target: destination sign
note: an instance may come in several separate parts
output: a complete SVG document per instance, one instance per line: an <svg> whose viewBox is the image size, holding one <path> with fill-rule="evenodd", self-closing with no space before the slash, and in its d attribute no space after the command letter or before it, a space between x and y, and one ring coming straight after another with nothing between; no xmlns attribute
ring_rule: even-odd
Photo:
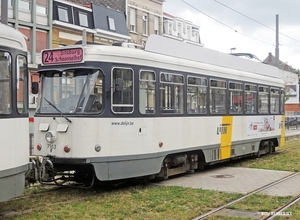
<svg viewBox="0 0 300 220"><path fill-rule="evenodd" d="M70 49L65 49L51 50L47 50L42 52L42 63L45 65L51 64L70 63L75 63L83 61L83 49L81 48L72 48Z"/></svg>

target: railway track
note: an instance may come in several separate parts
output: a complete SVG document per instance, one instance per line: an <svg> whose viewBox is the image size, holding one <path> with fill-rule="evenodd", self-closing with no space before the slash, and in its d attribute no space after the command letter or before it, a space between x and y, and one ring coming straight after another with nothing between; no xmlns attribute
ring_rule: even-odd
<svg viewBox="0 0 300 220"><path fill-rule="evenodd" d="M192 220L208 219L207 218L211 216L216 215L227 208L228 207L234 204L242 201L252 195L257 194L267 189L269 189L287 181L300 175L300 172L297 172L273 182L257 189L237 199L219 207L212 210L206 213L196 217ZM273 219L276 215L281 213L288 214L283 211L297 202L300 201L300 194L293 198L294 199L283 206L271 212L263 212L261 213L262 217L258 219L264 219L262 220L269 219Z"/></svg>
<svg viewBox="0 0 300 220"><path fill-rule="evenodd" d="M269 213L265 213L265 217L260 218L260 220L265 220L274 219L276 216L280 215L287 216L291 216L292 214L293 213L285 212L285 210L296 203L300 201L300 194L296 196L293 200L281 207Z"/></svg>

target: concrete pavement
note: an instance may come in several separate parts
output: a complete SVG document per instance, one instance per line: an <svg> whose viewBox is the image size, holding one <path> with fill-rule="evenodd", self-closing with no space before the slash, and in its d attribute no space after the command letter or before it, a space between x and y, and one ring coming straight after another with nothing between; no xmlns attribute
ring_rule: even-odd
<svg viewBox="0 0 300 220"><path fill-rule="evenodd" d="M237 193L246 194L273 182L293 174L293 172L281 171L268 170L248 168L226 167L219 167L221 168L212 169L204 171L200 171L195 173L182 175L179 177L173 177L165 181L158 182L154 183L155 185L166 186L178 186L195 188L220 191L230 193ZM282 196L294 196L300 194L300 175L299 175L283 183L279 184L275 188L263 190L261 193L264 194Z"/></svg>
<svg viewBox="0 0 300 220"><path fill-rule="evenodd" d="M219 167L201 171L190 174L185 174L173 177L165 181L156 182L152 184L163 186L177 186L197 188L227 192L232 193L239 193L246 194L275 181L293 174L293 172L281 171L268 170L248 168L226 167ZM300 194L300 175L298 175L273 187L265 190L259 193L280 196L295 196ZM295 138L300 137L300 130L286 130L286 138Z"/></svg>

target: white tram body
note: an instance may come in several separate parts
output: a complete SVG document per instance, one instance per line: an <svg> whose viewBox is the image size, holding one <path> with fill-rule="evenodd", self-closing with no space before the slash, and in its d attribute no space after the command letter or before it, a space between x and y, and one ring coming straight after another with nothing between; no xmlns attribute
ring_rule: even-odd
<svg viewBox="0 0 300 220"><path fill-rule="evenodd" d="M0 25L0 103L0 173L0 202L5 201L14 197L18 196L23 193L25 182L25 174L28 170L29 156L29 133L28 110L28 86L27 55L27 46L23 35L11 27L1 24Z"/></svg>
<svg viewBox="0 0 300 220"><path fill-rule="evenodd" d="M93 182L94 175L99 181L108 181L140 177L163 178L180 173L201 169L206 165L241 157L275 152L275 147L284 145L284 118L283 114L284 96L284 85L281 79L267 75L278 75L278 69L247 60L257 68L261 65L263 71L268 70L267 74L262 74L224 66L201 62L195 60L125 47L98 45L75 45L69 47L43 51L43 63L39 68L41 83L39 102L34 121L34 140L35 146L34 153L38 158L39 166L43 168L38 179L42 182L74 181L85 184ZM242 58L233 57L236 61L245 62ZM228 60L230 55L224 55Z"/></svg>

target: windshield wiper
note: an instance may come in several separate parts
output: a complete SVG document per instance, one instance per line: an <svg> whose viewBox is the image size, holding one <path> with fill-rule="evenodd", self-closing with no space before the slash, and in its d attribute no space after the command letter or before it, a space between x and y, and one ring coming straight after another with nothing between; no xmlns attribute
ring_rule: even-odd
<svg viewBox="0 0 300 220"><path fill-rule="evenodd" d="M47 102L48 104L54 108L57 112L61 113L61 116L67 120L67 121L71 123L72 121L64 115L62 111L55 106L54 104L49 101L44 97L43 97Z"/></svg>

